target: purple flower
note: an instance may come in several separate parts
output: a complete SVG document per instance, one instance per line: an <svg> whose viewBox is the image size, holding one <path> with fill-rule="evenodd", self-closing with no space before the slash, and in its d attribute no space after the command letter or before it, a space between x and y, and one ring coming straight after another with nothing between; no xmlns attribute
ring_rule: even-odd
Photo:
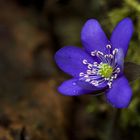
<svg viewBox="0 0 140 140"><path fill-rule="evenodd" d="M76 96L84 94L93 93L99 90L105 89L105 95L108 102L113 106L117 108L127 108L131 100L132 95L132 91L126 78L123 73L124 58L126 55L131 37L133 32L133 24L130 18L126 18L120 21L114 30L109 41L97 20L93 19L88 20L83 27L81 33L81 39L84 49L79 48L74 46L66 46L57 51L55 55L55 60L60 69L74 77L69 80L62 83L58 89L61 94L71 96Z"/></svg>

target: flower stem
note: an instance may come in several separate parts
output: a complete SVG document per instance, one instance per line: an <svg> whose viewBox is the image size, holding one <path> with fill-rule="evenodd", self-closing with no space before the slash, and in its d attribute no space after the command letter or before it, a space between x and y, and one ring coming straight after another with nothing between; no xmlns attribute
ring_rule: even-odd
<svg viewBox="0 0 140 140"><path fill-rule="evenodd" d="M119 134L118 136L119 130L119 123L120 125L119 120L120 122L121 109L115 109L113 113L112 119L110 123L108 135L108 140L118 140L119 138Z"/></svg>

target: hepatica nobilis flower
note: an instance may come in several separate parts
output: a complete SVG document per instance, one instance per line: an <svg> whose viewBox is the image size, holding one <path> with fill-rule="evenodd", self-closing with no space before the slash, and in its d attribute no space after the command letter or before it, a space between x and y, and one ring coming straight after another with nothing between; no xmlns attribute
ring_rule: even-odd
<svg viewBox="0 0 140 140"><path fill-rule="evenodd" d="M113 31L109 41L97 20L93 19L88 20L83 27L81 33L81 38L82 44L84 48L82 49L78 47L72 46L66 46L57 51L55 55L55 60L60 69L69 74L74 77L73 78L62 83L58 89L61 94L71 96L76 96L84 94L93 93L104 89L106 98L109 103L113 106L117 108L125 108L129 105L132 95L132 91L126 78L123 73L124 58L126 55L131 37L133 32L133 24L130 18L126 18L120 21Z"/></svg>

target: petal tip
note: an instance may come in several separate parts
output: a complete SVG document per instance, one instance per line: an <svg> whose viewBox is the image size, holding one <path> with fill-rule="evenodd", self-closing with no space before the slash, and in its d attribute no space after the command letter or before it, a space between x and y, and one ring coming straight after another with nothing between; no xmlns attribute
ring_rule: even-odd
<svg viewBox="0 0 140 140"><path fill-rule="evenodd" d="M130 27L128 28L131 28L132 33L134 29L134 28L132 19L129 17L127 17L123 19L120 21L120 23L125 24L128 26Z"/></svg>
<svg viewBox="0 0 140 140"><path fill-rule="evenodd" d="M106 92L106 98L107 102L111 104L113 107L118 108L127 108L129 105L131 101L132 95L132 90L127 80L124 76L123 76L119 78L115 81L114 82L111 89Z"/></svg>
<svg viewBox="0 0 140 140"><path fill-rule="evenodd" d="M64 94L64 89L63 91L61 84L57 89L60 94L61 92L61 94L66 96L65 92Z"/></svg>
<svg viewBox="0 0 140 140"><path fill-rule="evenodd" d="M126 56L129 45L129 43L133 34L134 30L133 22L132 22L131 18L127 17L123 19L117 24L112 33L110 40L112 44L113 49L116 48L122 48L124 52L124 56Z"/></svg>
<svg viewBox="0 0 140 140"><path fill-rule="evenodd" d="M131 22L132 24L132 19L130 17L126 17L123 19L121 20L124 21Z"/></svg>
<svg viewBox="0 0 140 140"><path fill-rule="evenodd" d="M116 104L112 103L108 98L107 101L112 107L120 109L124 109L129 107L131 101L131 97L130 99L127 99L130 101L122 104Z"/></svg>
<svg viewBox="0 0 140 140"><path fill-rule="evenodd" d="M104 52L106 51L106 47L105 46L107 45L108 41L108 39L101 26L99 22L95 19L91 19L87 20L83 27L81 31L81 39L83 46L88 53L91 53L91 51L98 50Z"/></svg>
<svg viewBox="0 0 140 140"><path fill-rule="evenodd" d="M57 89L59 93L65 96L72 96L69 92L68 90L67 92L66 86L65 88L64 81Z"/></svg>
<svg viewBox="0 0 140 140"><path fill-rule="evenodd" d="M89 24L94 22L95 23L96 22L97 23L99 22L95 19L91 18L92 19L88 19L85 23L85 24Z"/></svg>
<svg viewBox="0 0 140 140"><path fill-rule="evenodd" d="M85 90L79 86L77 84L77 79L74 78L63 82L58 88L58 91L62 94L66 96L77 96L89 93L92 91L88 90Z"/></svg>

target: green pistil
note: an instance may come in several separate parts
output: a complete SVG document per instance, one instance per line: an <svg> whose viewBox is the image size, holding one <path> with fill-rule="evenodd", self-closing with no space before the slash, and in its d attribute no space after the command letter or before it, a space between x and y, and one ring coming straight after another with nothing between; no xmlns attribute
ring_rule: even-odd
<svg viewBox="0 0 140 140"><path fill-rule="evenodd" d="M112 73L113 73L113 69L110 65L106 63L103 63L99 65L100 70L99 68L98 73L103 77L107 78L111 77Z"/></svg>

